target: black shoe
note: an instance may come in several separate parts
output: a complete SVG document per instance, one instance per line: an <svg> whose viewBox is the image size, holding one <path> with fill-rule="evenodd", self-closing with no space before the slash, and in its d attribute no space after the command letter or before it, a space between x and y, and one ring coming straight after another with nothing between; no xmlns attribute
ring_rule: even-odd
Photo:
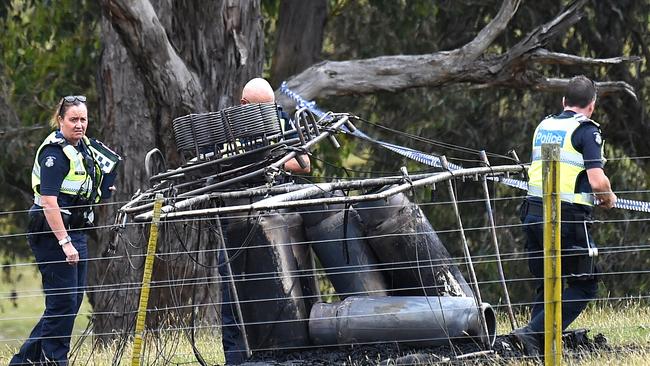
<svg viewBox="0 0 650 366"><path fill-rule="evenodd" d="M524 353L528 356L535 357L541 357L540 350L541 350L540 337L536 334L527 326L524 327L515 329L511 334L516 340L523 349Z"/></svg>

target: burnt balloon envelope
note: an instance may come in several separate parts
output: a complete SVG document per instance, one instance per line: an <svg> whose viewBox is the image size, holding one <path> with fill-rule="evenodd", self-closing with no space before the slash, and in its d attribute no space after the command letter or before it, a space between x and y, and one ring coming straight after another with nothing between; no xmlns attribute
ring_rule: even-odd
<svg viewBox="0 0 650 366"><path fill-rule="evenodd" d="M305 233L308 240L312 242L312 247L334 288L341 299L354 295L386 296L386 282L382 274L377 267L377 259L363 236L358 215L350 206L346 211L345 205L322 205L303 208L301 214L305 228Z"/></svg>
<svg viewBox="0 0 650 366"><path fill-rule="evenodd" d="M261 349L304 346L309 343L307 325L308 312L304 303L300 278L296 275L298 267L292 249L288 226L283 216L276 212L254 215L242 220L230 219L227 230L227 247L239 300L251 350Z"/></svg>
<svg viewBox="0 0 650 366"><path fill-rule="evenodd" d="M457 266L451 261L449 253L440 240L426 217L419 207L408 200L404 194L400 193L383 200L361 202L355 205L363 224L370 246L382 264L389 281L389 287L394 295L411 296L438 296L442 295L461 296L473 296L472 292Z"/></svg>
<svg viewBox="0 0 650 366"><path fill-rule="evenodd" d="M300 282L304 301L307 313L309 313L311 306L320 300L320 293L317 279L314 256L312 252L310 242L306 239L303 227L303 221L299 213L285 211L281 209L280 213L286 222L292 250L297 263L297 271L295 275Z"/></svg>

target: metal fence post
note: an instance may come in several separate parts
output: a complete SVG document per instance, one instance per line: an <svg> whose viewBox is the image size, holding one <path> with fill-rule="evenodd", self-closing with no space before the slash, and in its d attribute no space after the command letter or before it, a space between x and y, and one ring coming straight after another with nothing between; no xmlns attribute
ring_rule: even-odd
<svg viewBox="0 0 650 366"><path fill-rule="evenodd" d="M560 174L559 164L560 156L560 144L542 144L541 150L543 165L543 202L544 270L544 306L545 322L544 333L545 345L544 349L545 365L561 365L562 357L562 289L561 266L561 221Z"/></svg>
<svg viewBox="0 0 650 366"><path fill-rule="evenodd" d="M143 274L143 278L140 296L135 329L135 334L133 344L132 359L131 366L139 366L141 362L141 356L146 317L146 313L149 296L152 272L156 251L161 208L163 203L163 195L159 193L156 196L153 211L153 219L150 228L150 232L145 261Z"/></svg>
<svg viewBox="0 0 650 366"><path fill-rule="evenodd" d="M456 217L463 246L463 250L468 269L470 276L470 286L472 287L474 294L474 298L478 312L480 321L484 334L488 335L487 340L489 337L489 332L484 312L482 310L482 304L483 304L479 287L469 246L465 234L462 223L452 180L454 179L452 175L447 181L447 184L451 201ZM447 160L445 156L441 156L440 160L441 162L442 168L451 172L449 169ZM492 345L489 340L488 340L486 346L488 349L492 349Z"/></svg>
<svg viewBox="0 0 650 366"><path fill-rule="evenodd" d="M511 330L513 330L517 327L507 286L502 263L501 259L494 218L493 211L490 201L489 189L487 183L487 176L482 174L481 178L485 199L486 210L489 221L491 237L494 246L497 266L499 278L504 295L507 311L511 326ZM486 152L482 149L479 153L481 159L486 165L490 167Z"/></svg>

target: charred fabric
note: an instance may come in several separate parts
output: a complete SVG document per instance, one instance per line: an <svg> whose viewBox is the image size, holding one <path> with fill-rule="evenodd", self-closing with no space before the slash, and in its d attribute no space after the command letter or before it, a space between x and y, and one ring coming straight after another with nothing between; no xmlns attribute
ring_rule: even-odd
<svg viewBox="0 0 650 366"><path fill-rule="evenodd" d="M443 182L454 176L446 171L408 176L406 171L393 177L323 183L299 184L282 170L286 162L306 154L317 144L326 139L337 148L336 134L354 131L354 115L330 113L319 120L304 107L295 113L292 127L286 131L275 103L241 105L216 112L188 115L173 120L173 128L182 166L169 170L161 153L155 149L147 154L145 164L152 187L137 195L119 211L116 224L124 224L128 217L144 223L152 218L151 198L158 192L166 196L161 219L211 218L221 222L223 245L231 288L250 352L280 349L298 349L323 346L396 342L427 347L467 342L491 349L496 337L496 316L490 305L481 301L476 287L470 286L418 205L410 201L405 193L417 187ZM316 272L320 267L324 270L340 301L322 302ZM521 171L522 166L516 165L456 171L453 175L504 174ZM221 202L221 207L194 209L198 203ZM353 197L349 191L360 192Z"/></svg>

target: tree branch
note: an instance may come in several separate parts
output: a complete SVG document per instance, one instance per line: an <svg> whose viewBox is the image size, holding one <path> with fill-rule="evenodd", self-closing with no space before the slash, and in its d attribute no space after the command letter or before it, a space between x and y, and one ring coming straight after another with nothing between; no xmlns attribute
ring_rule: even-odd
<svg viewBox="0 0 650 366"><path fill-rule="evenodd" d="M516 12L521 2L520 0L504 0L498 13L478 34L474 39L456 51L464 55L463 56L464 60L474 60L482 54L506 28L509 22Z"/></svg>
<svg viewBox="0 0 650 366"><path fill-rule="evenodd" d="M583 14L580 10L588 0L579 0L572 3L557 16L550 21L538 27L529 33L519 42L508 50L502 63L495 65L490 68L490 72L497 74L504 68L511 66L511 63L522 58L526 54L543 46L552 38L563 32L569 27L579 21Z"/></svg>
<svg viewBox="0 0 650 366"><path fill-rule="evenodd" d="M599 98L600 97L615 93L623 92L629 95L636 100L638 100L633 87L629 84L623 81L610 81L606 82L595 82ZM568 83L570 79L558 78L543 78L534 85L534 89L542 91L559 92L563 91Z"/></svg>
<svg viewBox="0 0 650 366"><path fill-rule="evenodd" d="M600 59L602 58L596 58L584 57L568 54L549 51L545 49L538 49L531 53L531 61L543 64L568 65L589 65L596 66L617 64L625 62L640 62L642 57L634 56L624 56Z"/></svg>
<svg viewBox="0 0 650 366"><path fill-rule="evenodd" d="M15 128L15 127L4 131L0 131L0 139L10 138L14 138L23 133L26 133L41 130L47 127L48 126L31 126L29 127Z"/></svg>
<svg viewBox="0 0 650 366"><path fill-rule="evenodd" d="M503 9L516 9L518 2L504 2L498 16L502 21L493 20L486 28L492 27L496 28L491 30L482 30L473 41L459 49L422 55L408 55L386 56L369 59L337 62L325 61L314 65L303 72L289 79L287 83L288 87L306 99L335 95L368 94L380 91L388 91L393 92L422 86L433 87L454 83L465 82L486 87L532 88L540 90L557 90L553 79L548 79L530 66L535 63L554 58L558 61L590 65L610 64L637 61L637 57L623 57L600 60L560 54L538 49L579 20L582 15L581 8L588 0L580 0L572 3L555 18L533 30L504 54L490 57L470 59L460 50L465 48L471 52L481 49L492 37L496 37L497 28L502 25L508 11ZM636 99L633 88L625 82L601 82L599 94L604 95L621 91L631 95ZM276 96L279 102L287 108L291 108L296 104L278 92Z"/></svg>

